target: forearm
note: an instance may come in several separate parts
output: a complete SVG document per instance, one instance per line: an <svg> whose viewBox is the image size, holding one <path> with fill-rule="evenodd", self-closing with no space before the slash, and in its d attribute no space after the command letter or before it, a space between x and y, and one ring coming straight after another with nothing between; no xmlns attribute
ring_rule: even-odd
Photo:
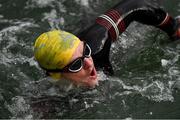
<svg viewBox="0 0 180 120"><path fill-rule="evenodd" d="M116 40L121 33L124 32L129 25L132 21L136 21L141 23L154 26L159 28L164 31L170 36L171 36L174 34L175 30L174 28L175 20L167 13L156 5L150 1L146 0L125 0L123 1L111 9L109 10L104 14L98 17L96 20L97 23L105 27L109 32L110 36L113 39L111 40Z"/></svg>
<svg viewBox="0 0 180 120"><path fill-rule="evenodd" d="M152 2L152 0L124 0L118 4L114 7L106 12L106 13L101 15L96 19L96 23L86 30L80 33L78 36L81 39L87 41L92 48L92 52L95 53L99 52L103 47L106 40L106 39L110 39L113 41L117 40L119 35L126 30L126 29L132 21L137 21L141 23L154 26L166 32L169 36L173 36L173 33L174 35L176 29L175 28L176 24L174 19L170 15L160 8L157 4Z"/></svg>

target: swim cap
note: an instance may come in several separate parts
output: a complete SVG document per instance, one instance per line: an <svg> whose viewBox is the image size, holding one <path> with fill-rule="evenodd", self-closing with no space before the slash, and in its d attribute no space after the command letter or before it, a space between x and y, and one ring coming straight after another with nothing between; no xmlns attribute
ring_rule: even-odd
<svg viewBox="0 0 180 120"><path fill-rule="evenodd" d="M54 30L42 34L37 38L34 47L34 54L35 58L38 62L41 67L48 70L49 69L61 69L67 65L70 61L72 57L73 54L78 46L80 42L79 38L72 34L64 31L58 30Z"/></svg>

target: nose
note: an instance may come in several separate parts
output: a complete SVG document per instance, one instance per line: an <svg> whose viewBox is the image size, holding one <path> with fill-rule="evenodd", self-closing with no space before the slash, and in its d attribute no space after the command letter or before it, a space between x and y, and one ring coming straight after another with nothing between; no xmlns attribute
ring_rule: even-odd
<svg viewBox="0 0 180 120"><path fill-rule="evenodd" d="M93 64L92 58L90 57L88 58L84 58L84 69L86 69L90 68Z"/></svg>

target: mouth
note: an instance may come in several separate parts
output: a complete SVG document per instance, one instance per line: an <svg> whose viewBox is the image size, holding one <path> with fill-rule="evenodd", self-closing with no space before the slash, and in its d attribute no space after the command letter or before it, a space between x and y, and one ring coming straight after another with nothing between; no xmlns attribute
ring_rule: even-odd
<svg viewBox="0 0 180 120"><path fill-rule="evenodd" d="M90 77L96 79L97 77L97 73L95 67L91 70L90 76L92 76Z"/></svg>
<svg viewBox="0 0 180 120"><path fill-rule="evenodd" d="M86 86L93 88L97 85L98 85L97 73L95 67L91 68L91 70L89 72L88 77L85 82Z"/></svg>

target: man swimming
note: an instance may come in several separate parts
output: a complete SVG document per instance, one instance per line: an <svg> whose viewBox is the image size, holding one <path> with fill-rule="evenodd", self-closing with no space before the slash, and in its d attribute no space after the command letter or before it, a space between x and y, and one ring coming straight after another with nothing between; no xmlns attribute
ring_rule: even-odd
<svg viewBox="0 0 180 120"><path fill-rule="evenodd" d="M84 86L93 87L98 84L97 74L96 70L101 69L107 74L113 75L113 70L111 64L109 60L109 55L111 43L116 41L121 33L124 32L129 25L132 21L136 21L147 25L151 25L156 27L164 31L170 36L172 40L176 40L180 38L180 18L173 18L166 12L163 9L159 8L157 2L152 2L152 0L124 0L118 4L104 14L99 16L96 20L94 24L76 36L68 32L63 31L59 30L54 30L41 34L37 39L34 46L34 52L35 58L39 64L40 67L46 71L48 75L55 79L61 80L61 79L70 81L76 85Z"/></svg>

